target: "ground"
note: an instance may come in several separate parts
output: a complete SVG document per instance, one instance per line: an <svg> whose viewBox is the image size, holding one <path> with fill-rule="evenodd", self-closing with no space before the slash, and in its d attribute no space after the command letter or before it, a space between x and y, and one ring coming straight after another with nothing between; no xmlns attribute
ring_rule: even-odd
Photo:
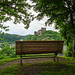
<svg viewBox="0 0 75 75"><path fill-rule="evenodd" d="M0 66L0 75L75 75L75 58L71 58L73 57L69 58L59 57L59 62L55 62L53 61L53 57L43 57L39 58L27 58L23 59L23 63L22 67L20 64L20 59L16 59L16 60L10 62L6 62L5 64Z"/></svg>
<svg viewBox="0 0 75 75"><path fill-rule="evenodd" d="M53 57L45 57L41 58L28 58L22 59L23 64L24 63L28 63L26 64L30 63L28 64L33 63L37 63L42 62L53 61ZM19 64L20 63L20 59L16 59L16 60L9 62L5 63L5 64L0 66L0 70L4 70L3 69L10 66L14 64ZM59 58L59 61L65 61L65 58Z"/></svg>

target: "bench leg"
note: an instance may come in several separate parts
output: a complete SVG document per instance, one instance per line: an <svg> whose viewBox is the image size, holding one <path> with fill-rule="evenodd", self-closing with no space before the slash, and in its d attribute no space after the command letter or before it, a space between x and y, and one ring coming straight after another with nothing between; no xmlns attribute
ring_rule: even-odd
<svg viewBox="0 0 75 75"><path fill-rule="evenodd" d="M56 56L56 54L54 54L54 62L56 62L55 58Z"/></svg>
<svg viewBox="0 0 75 75"><path fill-rule="evenodd" d="M57 56L57 62L59 62L59 58Z"/></svg>
<svg viewBox="0 0 75 75"><path fill-rule="evenodd" d="M57 56L57 62L58 60L57 53L55 53L54 56L54 62L56 62L56 59L55 59Z"/></svg>
<svg viewBox="0 0 75 75"><path fill-rule="evenodd" d="M20 57L20 64L22 67L22 54Z"/></svg>

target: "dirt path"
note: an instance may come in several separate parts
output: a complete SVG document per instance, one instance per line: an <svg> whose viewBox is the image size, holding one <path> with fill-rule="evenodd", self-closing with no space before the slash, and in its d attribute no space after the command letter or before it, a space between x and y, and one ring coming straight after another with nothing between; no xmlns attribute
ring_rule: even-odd
<svg viewBox="0 0 75 75"><path fill-rule="evenodd" d="M45 58L30 58L32 59L28 58L22 60L23 63L36 63L49 61L53 61L53 58L47 58L43 57ZM10 66L14 64L19 64L20 63L20 59L16 59L16 60L9 62L5 63L5 64L0 66L0 70L4 70L3 69ZM65 59L63 58L59 58L60 61L63 61Z"/></svg>

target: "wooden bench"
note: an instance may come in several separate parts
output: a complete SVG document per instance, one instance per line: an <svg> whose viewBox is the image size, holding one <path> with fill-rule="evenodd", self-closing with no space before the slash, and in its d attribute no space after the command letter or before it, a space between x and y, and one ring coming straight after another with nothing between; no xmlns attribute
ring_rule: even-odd
<svg viewBox="0 0 75 75"><path fill-rule="evenodd" d="M16 55L21 55L21 61L20 62L22 66L22 55L27 54L36 54L49 53L54 53L55 55L54 56L54 60L55 62L55 58L59 52L60 53L61 53L63 49L63 45L64 41L16 41Z"/></svg>

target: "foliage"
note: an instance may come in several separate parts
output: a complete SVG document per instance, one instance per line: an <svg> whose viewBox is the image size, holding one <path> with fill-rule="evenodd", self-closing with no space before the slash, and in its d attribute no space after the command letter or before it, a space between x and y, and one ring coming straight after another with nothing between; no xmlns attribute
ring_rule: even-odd
<svg viewBox="0 0 75 75"><path fill-rule="evenodd" d="M63 39L58 32L50 30L46 31L44 31L42 35L33 35L27 36L29 37L24 40L62 40Z"/></svg>
<svg viewBox="0 0 75 75"><path fill-rule="evenodd" d="M16 40L20 40L23 39L24 41L25 37L26 36L22 36L13 34L9 34L5 33L7 34L2 34L0 35L3 40L0 40L1 43L6 42L8 42L12 44L13 42L14 44Z"/></svg>
<svg viewBox="0 0 75 75"><path fill-rule="evenodd" d="M9 43L4 43L0 45L0 47L3 49L1 50L0 51L0 59L9 58L9 57L12 58L17 57L15 53L16 50L15 47L10 47Z"/></svg>
<svg viewBox="0 0 75 75"><path fill-rule="evenodd" d="M35 2L34 9L36 12L40 12L39 13L36 18L39 20L40 20L45 17L43 16L47 16L48 18L49 19L45 22L46 26L49 25L51 25L53 22L55 24L55 28L60 30L61 35L63 35L63 36L66 40L68 47L69 45L69 43L74 41L74 43L72 43L73 45L73 49L72 47L73 50L72 51L73 55L75 51L75 2L74 0L30 0L33 1L34 4Z"/></svg>
<svg viewBox="0 0 75 75"><path fill-rule="evenodd" d="M32 6L29 4L28 4L27 0L0 0L0 34L4 33L3 30L8 31L9 29L8 28L9 26L4 25L4 21L5 22L12 20L13 23L15 24L19 23L23 23L24 24L26 29L28 28L30 23L33 19L33 16L31 12L30 11ZM4 40L1 38L0 36L0 40Z"/></svg>
<svg viewBox="0 0 75 75"><path fill-rule="evenodd" d="M27 3L27 0L0 0L0 28L6 30L7 32L8 28L7 30L8 25L7 27L3 25L3 23L11 20L14 21L12 22L16 24L18 23L22 23L27 26L24 28L28 28L29 26L30 21L33 19L33 16L29 10L31 9L31 5Z"/></svg>
<svg viewBox="0 0 75 75"><path fill-rule="evenodd" d="M66 57L71 57L72 55L73 50L72 52L73 48L72 50L73 46L73 44L69 43L69 46L65 46L67 47L67 50L64 52L63 52Z"/></svg>

